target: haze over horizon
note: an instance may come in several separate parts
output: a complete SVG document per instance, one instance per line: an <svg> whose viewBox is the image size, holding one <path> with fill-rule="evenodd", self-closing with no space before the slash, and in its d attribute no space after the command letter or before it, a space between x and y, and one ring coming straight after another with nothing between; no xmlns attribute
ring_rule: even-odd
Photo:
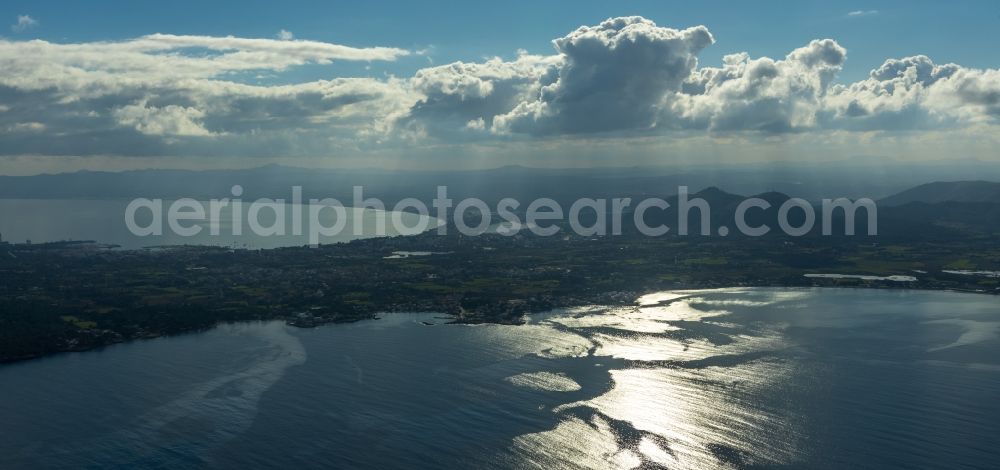
<svg viewBox="0 0 1000 470"><path fill-rule="evenodd" d="M106 12L99 28L73 25L76 7L10 2L0 9L11 25L0 42L0 174L33 174L57 171L153 168L248 168L273 163L306 167L415 169L492 168L515 164L537 167L584 167L750 163L774 161L819 162L850 159L899 162L950 159L997 161L994 149L1000 142L1000 66L989 49L1000 15L994 5L983 1L962 10L926 2L878 2L859 9L846 4L779 7L777 3L694 10L679 5L619 6L584 4L567 16L526 15L516 19L517 5L506 5L499 21L488 6L475 15L463 12L461 25L426 10L353 25L366 7L340 6L283 12L261 5L253 19L209 5L205 15L233 14L236 23L137 12L100 2L91 8ZM934 29L941 24L966 24L967 28Z"/></svg>

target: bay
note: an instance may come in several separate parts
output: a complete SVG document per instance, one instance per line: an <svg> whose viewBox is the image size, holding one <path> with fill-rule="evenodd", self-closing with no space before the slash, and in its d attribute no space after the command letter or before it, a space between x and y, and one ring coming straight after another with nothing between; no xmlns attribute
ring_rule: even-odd
<svg viewBox="0 0 1000 470"><path fill-rule="evenodd" d="M95 351L59 355L0 367L0 468L147 468L273 466L300 468L414 468L451 466L493 468L633 468L658 465L674 468L792 467L983 468L1000 461L996 440L1000 430L1000 352L996 297L947 292L834 289L752 289L663 292L638 299L635 308L584 307L531 316L527 325L453 325L435 314L384 314L381 319L302 330L276 322L224 325L207 332L121 344Z"/></svg>

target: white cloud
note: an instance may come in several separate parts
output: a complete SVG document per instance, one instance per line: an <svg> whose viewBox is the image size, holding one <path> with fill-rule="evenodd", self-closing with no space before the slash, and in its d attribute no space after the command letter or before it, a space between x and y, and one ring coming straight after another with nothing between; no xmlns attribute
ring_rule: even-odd
<svg viewBox="0 0 1000 470"><path fill-rule="evenodd" d="M169 105L162 107L150 107L144 102L138 104L121 107L114 110L113 114L120 124L133 127L142 134L161 136L208 136L212 134L202 126L200 121L206 114L202 111L193 107L185 107L174 105Z"/></svg>
<svg viewBox="0 0 1000 470"><path fill-rule="evenodd" d="M483 121L483 127L488 128L492 125L494 116L508 112L521 101L539 93L542 82L541 77L551 75L562 59L556 56L539 56L524 54L511 61L494 58L481 63L468 63L458 62L446 65L421 69L408 82L409 87L420 95L420 99L406 112L399 115L395 128L411 137L434 136L449 137L458 129L466 128L470 121Z"/></svg>
<svg viewBox="0 0 1000 470"><path fill-rule="evenodd" d="M493 129L498 132L510 132L536 134L566 134L652 128L656 126L660 108L690 75L697 65L697 53L715 41L706 27L700 26L679 30L661 27L641 17L611 18L594 27L585 26L553 42L561 61L551 78L543 77L538 98L520 102L515 108L503 115L495 117Z"/></svg>
<svg viewBox="0 0 1000 470"><path fill-rule="evenodd" d="M826 101L826 106L831 115L830 126L858 130L940 129L968 126L978 123L995 123L1000 114L1000 71L968 69L954 64L936 65L927 56L915 56L899 59L890 59L877 69L873 70L867 79L847 85L833 87Z"/></svg>
<svg viewBox="0 0 1000 470"><path fill-rule="evenodd" d="M726 56L722 68L706 67L691 74L685 85L685 93L665 112L676 127L705 128L718 131L749 130L777 132L807 129L816 125L817 113L821 110L828 87L846 59L846 50L833 40L813 40L806 46L794 50L782 60L774 60L766 57L752 59L745 53Z"/></svg>
<svg viewBox="0 0 1000 470"><path fill-rule="evenodd" d="M494 58L422 68L406 78L336 78L281 85L253 83L254 78L281 80L290 68L345 60L365 62L396 59L410 52L392 47L352 47L285 36L269 39L153 34L130 40L68 44L0 39L0 131L5 131L1 155L41 154L56 155L290 156L361 155L395 150L412 155L445 143L460 153L482 146L517 145L527 155L531 148L566 148L566 142L584 142L573 149L602 148L597 142L667 138L679 142L748 141L778 138L803 144L812 136L850 141L853 136L917 129L994 136L1000 119L1000 69L968 69L955 64L936 64L924 55L888 60L863 80L838 85L836 77L847 59L847 51L832 39L814 40L780 58L754 57L741 52L725 55L720 65L699 66L714 38L704 25L675 30L639 17L626 17L585 26L554 40L552 54L538 55L520 51L511 59Z"/></svg>
<svg viewBox="0 0 1000 470"><path fill-rule="evenodd" d="M384 128L387 117L412 105L416 98L396 79L340 78L289 85L253 85L240 82L240 74L279 74L291 67L342 60L364 61L393 60L408 53L402 49L382 47L358 48L313 41L154 34L127 41L60 44L40 40L24 41L0 40L0 98L6 112L0 113L0 130L25 121L45 123L50 139L10 139L3 148L5 154L30 153L64 154L183 153L285 152L291 145L307 152L325 151L335 139L347 143ZM199 138L199 148L190 147L184 138ZM207 136L219 141L215 146L203 142Z"/></svg>
<svg viewBox="0 0 1000 470"><path fill-rule="evenodd" d="M16 23L11 26L11 30L14 32L22 32L34 27L38 25L38 21L30 16L28 15L18 15Z"/></svg>
<svg viewBox="0 0 1000 470"><path fill-rule="evenodd" d="M46 127L43 123L35 122L18 122L20 123L15 123L7 127L7 132L10 133L35 132L40 132L45 131Z"/></svg>
<svg viewBox="0 0 1000 470"><path fill-rule="evenodd" d="M847 16L852 17L856 17L873 16L878 14L880 12L877 10L856 10L848 13Z"/></svg>
<svg viewBox="0 0 1000 470"><path fill-rule="evenodd" d="M478 131L484 130L486 126L484 118L481 117L471 120L466 123L466 128L474 130L480 130Z"/></svg>
<svg viewBox="0 0 1000 470"><path fill-rule="evenodd" d="M385 47L358 48L328 43L302 40L290 41L270 39L152 34L128 41L61 44L39 40L25 41L0 40L0 61L6 73L0 78L0 84L27 89L44 89L54 87L64 90L71 89L89 93L102 92L92 87L97 83L112 89L132 86L140 82L174 82L185 79L204 79L251 71L283 71L291 67L312 64L327 64L335 60L368 61L391 61L408 54L407 50ZM205 49L207 54L184 54L189 49Z"/></svg>
<svg viewBox="0 0 1000 470"><path fill-rule="evenodd" d="M413 78L414 89L425 96L401 120L407 129L433 130L417 136L462 139L469 137L461 131L480 126L507 136L537 136L575 134L656 135L704 130L713 133L755 132L769 134L796 132L927 130L996 125L1000 119L1000 71L966 69L954 64L937 65L924 56L888 60L865 80L843 85L834 82L847 58L847 50L831 39L814 40L779 59L738 53L725 56L721 67L697 67L696 56L713 38L704 26L679 30L659 27L645 18L614 18L594 27L583 27L554 42L556 54L548 56L524 56L508 63L495 58L483 63L458 63L422 70ZM534 66L525 68L525 57Z"/></svg>
<svg viewBox="0 0 1000 470"><path fill-rule="evenodd" d="M294 34L290 31L283 29L282 29L277 33L276 37L280 40L289 41L294 39Z"/></svg>

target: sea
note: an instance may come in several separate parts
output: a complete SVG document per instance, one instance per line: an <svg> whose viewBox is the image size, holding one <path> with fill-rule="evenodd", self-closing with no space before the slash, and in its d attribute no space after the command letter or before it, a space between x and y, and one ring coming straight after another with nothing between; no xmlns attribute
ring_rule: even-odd
<svg viewBox="0 0 1000 470"><path fill-rule="evenodd" d="M426 313L386 313L375 319L303 330L276 322L226 324L204 332L127 343L0 366L0 468L452 468L526 469L719 468L996 468L1000 459L1000 302L993 296L937 291L829 289L737 288L653 293L626 307L592 305L528 316L526 325L458 325L445 315Z"/></svg>
<svg viewBox="0 0 1000 470"><path fill-rule="evenodd" d="M199 205L202 217L191 219L199 209L177 207L179 216L174 218L177 230L170 224L170 210L175 200L154 200L128 214L129 200L41 199L0 199L0 238L11 243L45 243L69 241L91 241L121 249L137 249L161 246L188 245L218 246L245 249L261 249L347 242L356 239L384 236L413 235L439 226L439 219L414 213L345 207L341 221L333 208L317 208L313 218L309 204L283 203L252 208L251 201L243 201L238 211L231 206L221 207L214 218L210 201L187 201ZM310 237L311 229L316 233L315 239ZM198 233L188 235L189 228Z"/></svg>

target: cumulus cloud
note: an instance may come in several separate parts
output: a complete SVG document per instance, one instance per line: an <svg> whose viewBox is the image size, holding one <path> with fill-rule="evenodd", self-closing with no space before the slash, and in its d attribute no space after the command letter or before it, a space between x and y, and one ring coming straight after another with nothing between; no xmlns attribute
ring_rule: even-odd
<svg viewBox="0 0 1000 470"><path fill-rule="evenodd" d="M954 100L961 106L970 108L971 118L976 119L978 114L985 114L995 119L1000 118L1000 70L995 69L987 70L973 70L963 69L956 72L952 79L945 81L937 90L945 100L950 99Z"/></svg>
<svg viewBox="0 0 1000 470"><path fill-rule="evenodd" d="M543 84L553 81L556 68L561 61L561 57L529 55L525 53L510 61L494 58L481 63L465 63L461 62L419 70L408 82L411 89L422 97L409 110L399 117L396 128L410 136L454 137L455 129L482 130L492 127L495 116L508 112L526 97L538 95Z"/></svg>
<svg viewBox="0 0 1000 470"><path fill-rule="evenodd" d="M715 41L706 27L698 26L682 30L660 27L651 21L640 17L611 18L593 27L585 26L553 42L560 59L553 82L542 84L537 99L520 102L509 112L494 119L494 131L539 134L568 134L651 128L656 126L660 107L672 92L676 92L697 66L697 54Z"/></svg>
<svg viewBox="0 0 1000 470"><path fill-rule="evenodd" d="M283 29L282 29L277 33L276 37L280 40L286 40L284 41L293 40L294 38L294 34L290 31Z"/></svg>
<svg viewBox="0 0 1000 470"><path fill-rule="evenodd" d="M754 58L742 53L725 56L722 67L698 67L697 55L715 41L711 33L702 25L681 30L663 27L641 17L611 18L593 27L582 27L552 42L557 53L550 56L522 56L510 63L495 59L479 64L458 63L422 70L413 78L414 89L425 96L404 119L408 126L436 127L439 135L452 131L486 128L501 135L561 135L607 133L651 133L682 129L707 129L715 131L757 131L778 132L813 128L824 107L825 94L846 59L846 50L831 39L816 40L789 53L784 59Z"/></svg>
<svg viewBox="0 0 1000 470"><path fill-rule="evenodd" d="M871 72L868 79L846 85L838 85L832 89L825 103L829 114L828 126L833 127L860 130L934 129L965 126L975 123L993 123L997 117L1000 100L1000 71L971 69L952 64L937 65L925 55L890 60Z"/></svg>
<svg viewBox="0 0 1000 470"><path fill-rule="evenodd" d="M829 85L846 60L846 50L833 40L813 40L806 46L794 50L781 60L775 60L765 57L753 59L744 53L726 56L722 68L705 67L690 75L686 81L683 96L665 111L674 121L675 125L724 131L733 130L753 130L775 132L806 129L814 126Z"/></svg>
<svg viewBox="0 0 1000 470"><path fill-rule="evenodd" d="M143 102L138 104L124 106L115 110L113 114L120 124L133 127L139 132L149 135L188 136L203 136L212 135L199 123L206 113L196 108L171 105L160 107L151 107Z"/></svg>
<svg viewBox="0 0 1000 470"><path fill-rule="evenodd" d="M280 77L292 67L322 66L333 61L392 61L410 52L392 47L354 47L298 39L284 30L274 39L153 34L129 40L70 44L0 39L0 155L46 154L50 155L323 156L352 151L357 154L389 148L412 149L417 145L513 142L523 146L540 140L623 139L677 135L745 136L822 132L887 132L918 129L983 129L994 133L1000 120L1000 69L970 69L954 64L937 64L924 55L887 60L861 81L837 84L837 78L849 53L833 39L815 39L781 57L753 57L743 51L724 55L720 65L706 56L715 38L706 27L669 28L640 17L623 17L584 26L554 40L552 53L541 55L520 51L512 58L493 58L423 68L406 77L345 77L286 84L256 82L257 75Z"/></svg>
<svg viewBox="0 0 1000 470"><path fill-rule="evenodd" d="M556 54L548 56L523 56L511 62L494 59L481 63L458 63L421 70L411 81L423 98L398 120L407 128L434 129L419 135L458 139L470 137L470 131L490 130L494 136L538 136L582 134L661 135L676 131L706 130L711 133L752 132L768 134L815 131L879 131L952 128L977 124L996 124L1000 108L998 103L999 71L967 69L954 64L937 65L924 55L888 60L859 83L840 84L834 83L847 59L847 50L832 39L816 39L778 59L735 53L724 56L721 67L698 67L697 55L714 41L711 33L701 25L681 30L661 27L641 17L613 18L592 27L583 27L553 42ZM474 138L486 138L479 131Z"/></svg>
<svg viewBox="0 0 1000 470"><path fill-rule="evenodd" d="M28 15L18 15L17 20L12 26L11 24L11 30L16 33L22 32L32 28L38 25L38 21L30 16Z"/></svg>

